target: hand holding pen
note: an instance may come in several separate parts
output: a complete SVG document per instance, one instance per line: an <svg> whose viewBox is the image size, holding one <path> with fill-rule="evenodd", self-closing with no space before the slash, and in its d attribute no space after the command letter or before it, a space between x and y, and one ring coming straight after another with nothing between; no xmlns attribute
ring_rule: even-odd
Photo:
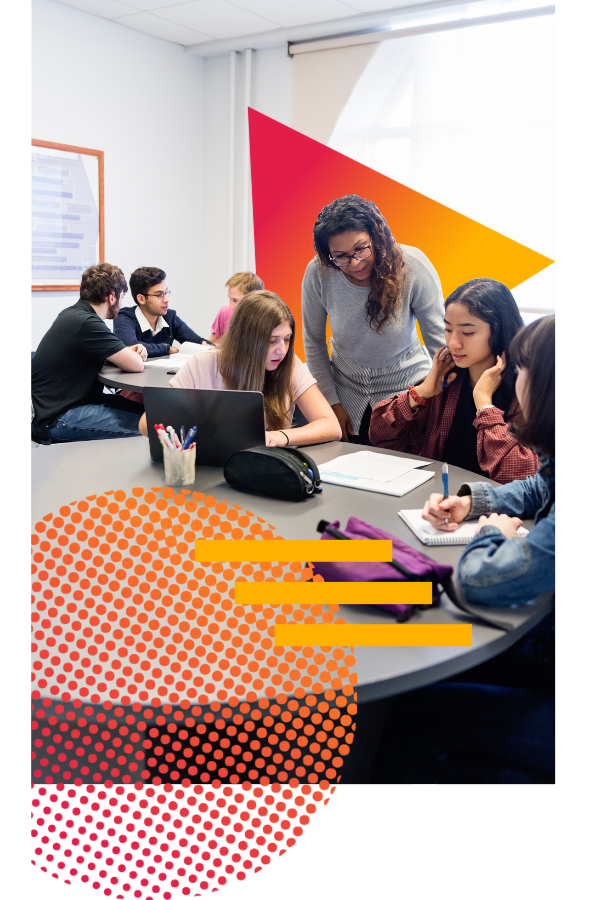
<svg viewBox="0 0 600 900"><path fill-rule="evenodd" d="M422 512L422 518L438 530L449 532L455 531L470 512L472 500L470 495L461 496L451 495L444 499L440 493L433 493L425 503Z"/></svg>
<svg viewBox="0 0 600 900"><path fill-rule="evenodd" d="M442 473L443 487L444 491L443 498L444 501L448 499L449 489L449 472L447 463L443 463L442 468ZM448 526L450 518L446 517L445 522L446 526Z"/></svg>

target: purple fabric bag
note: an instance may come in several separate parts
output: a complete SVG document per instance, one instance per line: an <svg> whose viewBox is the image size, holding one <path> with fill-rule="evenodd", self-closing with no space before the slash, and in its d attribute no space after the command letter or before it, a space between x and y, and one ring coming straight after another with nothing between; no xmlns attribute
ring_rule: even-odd
<svg viewBox="0 0 600 900"><path fill-rule="evenodd" d="M349 539L370 540L393 540L393 558L421 579L431 581L433 585L433 605L439 605L440 599L439 581L452 574L452 566L439 563L397 538L354 517L350 517L346 528L343 532ZM404 575L385 562L314 562L313 572L322 576L326 582L345 582L406 581ZM404 604L393 604L379 607L390 611L404 622L411 617L419 606ZM321 539L330 540L336 539L324 532ZM339 529L339 522L331 522L334 528Z"/></svg>

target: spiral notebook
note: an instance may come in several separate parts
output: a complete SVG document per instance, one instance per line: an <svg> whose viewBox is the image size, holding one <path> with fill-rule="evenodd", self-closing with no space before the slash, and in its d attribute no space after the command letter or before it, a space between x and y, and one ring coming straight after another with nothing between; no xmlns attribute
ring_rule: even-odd
<svg viewBox="0 0 600 900"><path fill-rule="evenodd" d="M415 510L401 510L397 513L416 535L422 543L428 546L466 545L472 540L476 533L478 526L477 520L462 523L454 532L442 532L425 522L422 517L422 509ZM522 526L517 531L518 535L524 537L530 532Z"/></svg>

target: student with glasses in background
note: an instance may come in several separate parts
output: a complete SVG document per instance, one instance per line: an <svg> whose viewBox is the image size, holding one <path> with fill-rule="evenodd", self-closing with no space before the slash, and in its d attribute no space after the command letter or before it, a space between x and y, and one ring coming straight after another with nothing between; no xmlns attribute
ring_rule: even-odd
<svg viewBox="0 0 600 900"><path fill-rule="evenodd" d="M396 243L388 224L374 204L355 195L348 195L337 199L322 209L313 229L314 247L317 255L308 265L302 284L303 334L307 363L322 393L332 406L342 429L342 440L367 445L371 411L375 404L423 379L431 368L431 361L418 339L416 329L417 320L431 358L444 342L443 297L439 277L426 256L418 249ZM328 315L332 331L331 358L328 352L326 337L326 323Z"/></svg>
<svg viewBox="0 0 600 900"><path fill-rule="evenodd" d="M122 308L114 322L113 333L125 343L139 343L145 347L149 358L178 353L178 348L172 346L175 339L179 342L189 341L197 344L210 343L198 335L169 308L169 296L172 292L166 288L166 273L158 267L140 267L132 273L129 283L135 306ZM143 403L143 393L134 391L123 390L120 395L135 402Z"/></svg>
<svg viewBox="0 0 600 900"><path fill-rule="evenodd" d="M169 308L169 296L171 292L167 289L165 272L157 267L140 267L132 273L129 282L132 297L136 306L122 308L114 323L113 331L125 344L140 343L146 348L149 358L178 353L178 348L172 346L174 339L181 343L188 341L200 344L207 342L205 338L201 337L179 318L174 310Z"/></svg>

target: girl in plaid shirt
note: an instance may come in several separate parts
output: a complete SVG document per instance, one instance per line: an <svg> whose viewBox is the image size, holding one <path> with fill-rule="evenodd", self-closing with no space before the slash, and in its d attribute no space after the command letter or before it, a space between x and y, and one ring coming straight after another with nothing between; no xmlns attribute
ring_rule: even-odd
<svg viewBox="0 0 600 900"><path fill-rule="evenodd" d="M369 437L374 445L441 460L495 480L503 484L535 474L539 464L534 451L518 444L508 431L508 424L520 417L520 408L515 393L515 372L509 356L510 342L523 325L515 300L506 286L494 280L481 278L469 282L456 289L445 302L445 323L446 345L435 353L430 372L420 384L379 403L373 409Z"/></svg>

